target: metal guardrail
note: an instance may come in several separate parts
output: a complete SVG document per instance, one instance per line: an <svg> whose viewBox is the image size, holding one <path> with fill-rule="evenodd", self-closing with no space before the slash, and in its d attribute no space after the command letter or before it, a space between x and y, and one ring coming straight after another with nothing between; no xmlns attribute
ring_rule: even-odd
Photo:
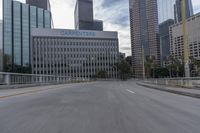
<svg viewBox="0 0 200 133"><path fill-rule="evenodd" d="M47 75L41 75L29 74L13 73L0 72L0 85L9 85L26 84L35 84L52 83L66 83L82 81L90 81L90 79L88 78L75 78L63 76Z"/></svg>
<svg viewBox="0 0 200 133"><path fill-rule="evenodd" d="M200 88L200 77L192 77L190 78L170 78L154 79L145 79L144 82L156 84L161 85L175 86L184 87L195 88L193 87L198 88L196 87Z"/></svg>

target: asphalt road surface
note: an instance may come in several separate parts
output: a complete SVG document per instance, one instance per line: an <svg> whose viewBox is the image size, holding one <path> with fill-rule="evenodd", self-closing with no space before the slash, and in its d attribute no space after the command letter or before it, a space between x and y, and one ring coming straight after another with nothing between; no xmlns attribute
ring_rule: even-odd
<svg viewBox="0 0 200 133"><path fill-rule="evenodd" d="M103 82L86 83L56 86L52 89L25 94L1 98L0 101L0 133L200 133L200 99L192 98L169 93L138 86L136 85L135 81L129 81L123 82L117 81Z"/></svg>

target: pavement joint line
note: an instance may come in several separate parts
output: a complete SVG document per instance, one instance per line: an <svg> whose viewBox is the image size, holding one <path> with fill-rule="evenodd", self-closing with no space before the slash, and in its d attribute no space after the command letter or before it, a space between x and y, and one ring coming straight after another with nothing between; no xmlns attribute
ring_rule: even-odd
<svg viewBox="0 0 200 133"><path fill-rule="evenodd" d="M128 92L135 94L136 93L132 91L128 89L127 89Z"/></svg>

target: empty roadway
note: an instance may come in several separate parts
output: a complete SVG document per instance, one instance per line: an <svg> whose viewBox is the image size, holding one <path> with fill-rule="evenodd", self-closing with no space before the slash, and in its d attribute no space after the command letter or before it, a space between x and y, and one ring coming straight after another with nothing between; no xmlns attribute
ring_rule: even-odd
<svg viewBox="0 0 200 133"><path fill-rule="evenodd" d="M0 133L200 133L200 99L193 98L150 89L136 85L136 81L128 81L124 82L116 81L109 81L103 82L84 83L76 84L60 85L54 86L54 88L45 90L40 87L43 90L30 93L7 97L0 99Z"/></svg>

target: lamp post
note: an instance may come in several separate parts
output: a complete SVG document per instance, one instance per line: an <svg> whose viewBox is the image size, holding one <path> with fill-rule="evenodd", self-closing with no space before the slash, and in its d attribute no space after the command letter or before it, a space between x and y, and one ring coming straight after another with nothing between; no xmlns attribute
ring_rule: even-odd
<svg viewBox="0 0 200 133"><path fill-rule="evenodd" d="M182 0L181 3L182 7L181 5L182 17L182 24L183 22L182 27L183 36L184 52L184 65L185 73L185 77L190 77L190 72L189 63L189 59L188 44L187 32L186 34L187 31L186 26L186 0Z"/></svg>

